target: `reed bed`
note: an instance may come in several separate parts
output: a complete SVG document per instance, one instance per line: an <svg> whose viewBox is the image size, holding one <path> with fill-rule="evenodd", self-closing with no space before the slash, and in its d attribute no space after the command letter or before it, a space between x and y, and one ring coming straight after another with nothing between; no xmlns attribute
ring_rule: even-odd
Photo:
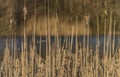
<svg viewBox="0 0 120 77"><path fill-rule="evenodd" d="M33 36L33 41L30 45L30 51L27 51L27 40L25 34L24 35L24 40L22 43L22 49L21 53L18 53L16 49L16 43L15 38L13 38L13 42L12 44L14 49L11 51L9 48L9 43L7 39L6 42L6 47L4 51L4 55L3 60L1 63L0 72L0 77L120 77L120 73L119 75L120 69L120 50L119 45L115 50L115 38L114 36L112 41L111 31L109 31L109 35L108 37L104 37L105 42L104 43L104 48L102 56L100 56L101 52L99 49L99 40L97 39L98 44L96 44L96 48L95 53L92 48L91 46L90 48L89 41L89 33L84 39L83 47L79 41L78 42L77 31L78 31L76 27L73 27L72 29L71 40L67 35L64 41L64 44L61 44L61 40L59 35L57 25L56 26L55 32L56 30L55 42L53 43L51 43L50 33L50 29L48 30L46 29L46 35L47 33L46 40L46 51L42 51L41 48L41 37L40 40L40 44L39 51L36 50L35 40L35 36ZM76 43L74 53L73 50L73 35L74 29L76 32ZM41 57L41 52L46 52L45 58ZM76 17L76 25L77 23L77 15ZM49 28L47 25L46 24L46 28ZM115 36L115 32L113 32L114 34ZM87 39L87 41L84 40ZM87 32L89 31L84 31Z"/></svg>
<svg viewBox="0 0 120 77"><path fill-rule="evenodd" d="M56 17L58 20L54 23L56 24L55 31L56 32L55 37L55 42L53 43L51 43L50 33L51 31L49 24L50 24L50 20L49 13L46 14L48 14L47 17L45 15L45 21L46 41L46 46L43 48L46 48L45 51L42 51L42 47L41 42L42 41L40 37L40 44L39 51L37 51L35 43L35 39L36 19L36 9L35 7L34 19L35 21L33 27L33 39L31 45L30 43L30 48L28 52L27 45L27 39L25 26L26 22L27 8L25 3L24 6L24 10L23 8L24 16L24 41L22 42L22 46L21 51L22 52L18 53L16 45L16 38L13 38L12 45L13 50L10 50L9 43L7 39L6 42L6 47L4 51L4 55L3 59L1 63L0 70L0 77L120 77L120 47L114 48L115 46L115 38L114 36L112 40L112 35L116 36L115 35L115 20L113 23L112 16L112 11L110 15L109 32L107 32L106 27L106 20L105 18L104 38L104 48L102 56L100 56L101 53L99 45L99 20L97 17L98 40L97 38L96 42L97 40L96 48L95 52L94 52L92 47L89 44L90 34L88 29L87 32L85 27L84 28L84 35L83 47L81 44L79 40L77 35L78 31L77 26L78 21L78 17L76 15L76 26L73 26L72 29L71 39L70 40L69 36L65 36L64 44L61 44L61 40L59 34L59 27L58 29L59 23L59 19L57 14L56 13ZM76 39L75 49L73 53L73 35L75 31L76 33ZM47 53L46 54L44 59L41 54L43 52ZM112 25L114 23L114 28L112 31ZM86 21L84 21L84 26L87 26L86 25ZM87 34L87 38L84 36L86 36L86 32ZM48 8L48 12L49 12L49 7L46 8ZM89 26L89 24L87 24L88 28ZM107 34L108 33L108 37L106 36ZM88 39L87 40L87 41L84 40ZM36 3L35 6L36 8ZM119 41L120 43L120 38ZM49 6L49 2L48 5Z"/></svg>
<svg viewBox="0 0 120 77"><path fill-rule="evenodd" d="M6 47L4 51L4 57L2 63L1 61L0 73L0 77L120 77L120 73L119 75L120 69L120 48L115 49L117 50L112 49L111 52L109 50L108 52L104 51L104 53L102 57L100 57L99 46L96 50L94 54L92 48L89 49L88 50L86 46L85 48L77 44L81 44L77 41L77 37L76 40L76 48L74 54L71 49L71 45L72 41L71 39L70 42L66 41L64 48L60 44L60 40L56 38L56 42L52 44L49 45L51 45L46 52L46 57L44 58L42 58L40 53L38 54L37 52L31 44L31 46L30 51L28 51L24 50L24 44L22 44L22 51L19 55L15 49L13 55L12 55L10 50L9 49L7 41L6 42ZM39 52L43 52L45 52L40 50ZM105 48L105 49L110 50L110 47L109 49ZM111 45L113 45L112 43ZM112 53L114 54L111 54Z"/></svg>

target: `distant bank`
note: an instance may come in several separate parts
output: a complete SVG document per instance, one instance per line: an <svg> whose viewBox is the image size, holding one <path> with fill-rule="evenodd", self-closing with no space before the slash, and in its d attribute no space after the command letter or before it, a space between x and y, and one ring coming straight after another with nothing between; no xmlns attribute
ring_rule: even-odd
<svg viewBox="0 0 120 77"><path fill-rule="evenodd" d="M90 29L92 28L85 25L85 21L84 17L82 21L71 22L67 22L65 18L64 21L62 21L54 17L53 17L49 19L45 19L45 17L43 18L38 18L36 21L32 18L27 21L25 25L25 32L26 36L32 36L34 32L35 29L35 35L38 36L44 36L49 35L53 36L58 35L63 36L72 35L76 36L75 35L79 36L86 35L90 34L88 35L97 35L98 33L93 31L93 29ZM16 29L17 30L13 31L13 33L12 32L8 32L6 33L5 31L0 33L1 38L2 37L6 37L6 36L8 37L13 34L13 35L19 36L23 36L24 32L24 27L22 24L21 27ZM115 32L116 35L120 35L120 32L118 31ZM101 34L99 35L104 35L104 31L99 33ZM108 36L108 31L107 34Z"/></svg>

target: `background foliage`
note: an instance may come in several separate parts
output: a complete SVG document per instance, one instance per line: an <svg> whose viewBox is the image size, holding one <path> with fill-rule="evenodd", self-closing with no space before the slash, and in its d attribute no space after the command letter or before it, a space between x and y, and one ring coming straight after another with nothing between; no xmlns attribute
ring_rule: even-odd
<svg viewBox="0 0 120 77"><path fill-rule="evenodd" d="M81 21L85 15L89 14L90 16L90 28L92 29L93 33L96 33L96 28L97 28L96 24L97 24L96 17L98 16L99 19L100 33L102 33L104 29L104 20L106 17L107 21L108 22L109 22L110 12L112 9L113 13L113 22L115 19L116 23L116 31L119 31L120 29L119 21L120 19L120 1L118 0L105 0L107 1L101 0L68 0L37 0L37 17L48 15L49 12L50 17L55 16L58 14L59 20L62 21L66 20L68 22L66 23L71 23L75 22L75 19L77 15L78 17L78 21ZM13 18L15 22L12 28L14 28L14 30L19 31L24 27L22 27L23 21L23 13L24 1L22 0L0 0L0 32L1 34L8 33L10 25L9 20L10 22L10 18ZM35 5L35 1L33 0L26 0L26 4L28 11L27 16L27 20L28 20L34 15ZM107 16L105 12L105 11L107 11Z"/></svg>

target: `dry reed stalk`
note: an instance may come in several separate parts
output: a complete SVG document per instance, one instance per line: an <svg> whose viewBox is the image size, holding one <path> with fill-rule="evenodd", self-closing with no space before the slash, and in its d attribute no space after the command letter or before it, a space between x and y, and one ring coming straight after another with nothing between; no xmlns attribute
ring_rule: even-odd
<svg viewBox="0 0 120 77"><path fill-rule="evenodd" d="M84 19L84 36L83 40L84 38L83 43L83 55L86 55L86 27L85 29L86 23ZM85 66L85 56L83 56L83 66Z"/></svg>
<svg viewBox="0 0 120 77"><path fill-rule="evenodd" d="M49 11L50 13L49 7L50 3L49 5L49 0L48 0L47 4L48 8L47 6L48 11L47 16L48 14L47 25L48 29L47 27L48 37L48 63L49 67L48 65L48 72L49 70L48 75L50 77L51 75L51 42L50 33L51 35L50 26L50 18Z"/></svg>
<svg viewBox="0 0 120 77"><path fill-rule="evenodd" d="M78 19L76 15L76 45L75 49L76 47L75 52L75 58L74 65L75 63L74 68L74 70L73 77L76 77L77 75L77 74L78 62L77 64L78 60L78 39L77 35L78 31L77 27Z"/></svg>
<svg viewBox="0 0 120 77"><path fill-rule="evenodd" d="M105 17L105 21L104 24L105 22L104 27L104 45L103 56L104 58L105 54L104 56L106 49L106 19Z"/></svg>
<svg viewBox="0 0 120 77"><path fill-rule="evenodd" d="M112 54L111 52L112 56L113 58L113 55L115 52L114 53L115 49L115 33L116 25L116 21L114 19L113 30L113 34L112 39L113 37L112 42Z"/></svg>
<svg viewBox="0 0 120 77"><path fill-rule="evenodd" d="M112 17L113 19L112 14L112 9L110 12L110 17L109 30L109 40L110 44L109 57L110 61L111 59L111 51L112 53L111 48L112 48L111 44L112 32Z"/></svg>
<svg viewBox="0 0 120 77"><path fill-rule="evenodd" d="M95 61L96 67L95 72L95 76L98 77L98 73L99 63L99 18L97 14L97 41L96 39L97 42L95 54Z"/></svg>

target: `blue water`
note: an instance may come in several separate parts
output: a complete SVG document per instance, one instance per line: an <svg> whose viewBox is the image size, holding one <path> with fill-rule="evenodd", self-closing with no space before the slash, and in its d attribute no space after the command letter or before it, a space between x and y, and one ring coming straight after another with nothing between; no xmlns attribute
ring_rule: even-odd
<svg viewBox="0 0 120 77"><path fill-rule="evenodd" d="M87 47L88 43L87 45L87 38L89 37L85 36L85 40L84 39L84 37L83 36L75 37L74 35L73 40L72 47L72 51L75 51L76 41L76 37L78 40L78 47L81 43L81 47L83 47L84 42L85 41ZM40 37L42 42L41 43L42 51L45 51L46 47L45 49L46 45L46 40L45 42L46 38L45 36L40 36L42 37L37 36L36 39L36 50L39 51L40 43ZM12 43L12 39L10 38L0 38L0 51L4 51L4 50L6 46L6 40L8 40L10 46L11 52L13 49L12 45L15 45ZM61 46L59 47L63 48L61 47L68 49L69 49L69 46L64 47L66 46L64 46L65 42L66 39L68 44L69 43L70 45L71 37L72 36L65 36L67 37L61 36L59 36L58 39ZM97 40L98 40L97 36L90 36L89 38L89 47L93 49L95 51L96 50ZM15 37L16 43L17 51L21 51L21 47L23 40L23 38L21 37L17 37L16 39ZM115 50L116 49L120 46L119 42L120 43L119 39L120 39L118 35L117 35L114 37L112 35L111 40L112 43L113 39L114 39L115 43L114 42L115 46ZM104 36L101 35L99 38L99 50L102 51L103 51L104 45ZM32 38L31 37L27 37L27 45L29 47L27 47L29 51L30 45L32 42ZM55 43L56 43L56 38L53 36L52 35L50 39L51 41L51 45ZM106 40L107 42L109 37L107 36L106 36L107 37ZM109 47L111 47L110 45Z"/></svg>

